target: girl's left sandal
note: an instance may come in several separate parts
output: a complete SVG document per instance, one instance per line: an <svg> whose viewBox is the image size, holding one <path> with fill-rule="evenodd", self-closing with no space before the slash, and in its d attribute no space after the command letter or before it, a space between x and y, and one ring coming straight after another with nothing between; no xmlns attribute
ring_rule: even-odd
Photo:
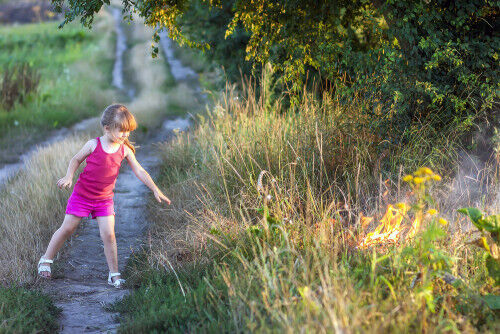
<svg viewBox="0 0 500 334"><path fill-rule="evenodd" d="M53 260L43 258L43 256L42 256L39 261L38 264L38 275L43 278L51 278L51 267L47 264L52 264L53 262ZM47 272L50 274L47 276L42 275L42 272Z"/></svg>

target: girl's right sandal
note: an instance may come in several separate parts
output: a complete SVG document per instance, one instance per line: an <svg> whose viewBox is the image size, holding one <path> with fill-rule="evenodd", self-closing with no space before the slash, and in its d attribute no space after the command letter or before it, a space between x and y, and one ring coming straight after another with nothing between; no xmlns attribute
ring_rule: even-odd
<svg viewBox="0 0 500 334"><path fill-rule="evenodd" d="M46 259L42 256L39 261L38 264L38 275L41 277L46 278L50 278L51 276L51 269L50 265L47 264L53 264L53 260L47 259ZM43 277L42 272L48 272L49 274L49 276L44 276Z"/></svg>
<svg viewBox="0 0 500 334"><path fill-rule="evenodd" d="M122 275L118 272L113 273L109 272L108 279L108 284L120 289L125 282L125 280L120 278L121 279L116 279L113 283L112 277L119 276L121 276Z"/></svg>

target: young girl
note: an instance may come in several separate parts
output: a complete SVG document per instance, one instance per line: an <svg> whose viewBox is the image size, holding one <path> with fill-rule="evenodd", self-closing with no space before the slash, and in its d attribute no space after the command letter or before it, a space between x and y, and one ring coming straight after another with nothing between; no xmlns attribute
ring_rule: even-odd
<svg viewBox="0 0 500 334"><path fill-rule="evenodd" d="M43 277L50 278L51 274L50 264L65 241L76 229L82 218L91 214L93 219L97 219L102 240L104 244L104 252L109 268L108 283L119 288L124 282L118 270L117 248L114 230L115 221L114 217L113 192L121 163L124 158L128 161L135 175L147 186L152 190L157 201L170 204L170 200L159 190L150 176L137 161L134 154L135 149L128 139L130 132L136 129L137 125L134 117L124 105L115 104L107 107L102 114L101 123L104 132L103 136L88 141L83 147L70 161L66 176L57 181L57 185L60 189L71 187L74 174L82 162L86 159L86 165L80 176L68 201L64 220L61 226L53 235L46 251L38 263L38 274Z"/></svg>

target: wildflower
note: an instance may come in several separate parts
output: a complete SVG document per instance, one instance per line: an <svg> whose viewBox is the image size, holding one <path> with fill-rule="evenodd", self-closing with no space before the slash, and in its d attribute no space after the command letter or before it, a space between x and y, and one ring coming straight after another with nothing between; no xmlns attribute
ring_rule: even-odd
<svg viewBox="0 0 500 334"><path fill-rule="evenodd" d="M411 175L406 175L405 177L404 175L403 181L408 182L412 181L413 180L413 176Z"/></svg>
<svg viewBox="0 0 500 334"><path fill-rule="evenodd" d="M440 224L443 225L443 226L448 224L448 221L446 219L440 218L439 221Z"/></svg>
<svg viewBox="0 0 500 334"><path fill-rule="evenodd" d="M422 177L415 177L414 180L415 184L419 184L425 181L426 180Z"/></svg>
<svg viewBox="0 0 500 334"><path fill-rule="evenodd" d="M395 205L397 209L401 210L405 210L407 207L406 203L402 202L401 202L399 203L398 203Z"/></svg>
<svg viewBox="0 0 500 334"><path fill-rule="evenodd" d="M266 200L270 201L272 198L272 197L269 193L266 197Z"/></svg>
<svg viewBox="0 0 500 334"><path fill-rule="evenodd" d="M441 181L441 176L440 176L436 174L435 174L431 176L432 179L436 181Z"/></svg>
<svg viewBox="0 0 500 334"><path fill-rule="evenodd" d="M432 170L431 169L426 167L422 167L420 170L422 174L432 175L434 174Z"/></svg>
<svg viewBox="0 0 500 334"><path fill-rule="evenodd" d="M439 212L435 209L430 209L426 212L430 215L434 215L438 213Z"/></svg>

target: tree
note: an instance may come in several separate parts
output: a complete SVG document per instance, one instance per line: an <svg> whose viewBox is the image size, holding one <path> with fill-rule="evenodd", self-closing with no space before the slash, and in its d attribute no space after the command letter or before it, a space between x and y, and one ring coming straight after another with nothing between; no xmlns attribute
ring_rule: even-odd
<svg viewBox="0 0 500 334"><path fill-rule="evenodd" d="M200 38L200 34L184 33L196 20L185 16L193 5L205 4L209 8L223 9L230 20L227 27L217 27L226 38L235 32L240 24L248 33L248 41L244 46L247 60L259 63L271 63L296 90L300 92L307 67L315 69L326 78L337 83L336 87L350 92L353 88L368 87L381 95L386 104L391 104L397 112L389 117L403 129L417 119L431 120L438 125L463 123L480 113L496 107L499 88L498 69L500 0L305 0L233 0L231 9L226 2L216 0L122 0L124 15L130 17L133 11L145 19L146 24L159 29L168 29L170 36L181 43L200 48L210 48L210 40ZM52 0L58 10L62 10L65 2L68 8L63 24L79 17L84 26L91 26L93 17L110 0Z"/></svg>

